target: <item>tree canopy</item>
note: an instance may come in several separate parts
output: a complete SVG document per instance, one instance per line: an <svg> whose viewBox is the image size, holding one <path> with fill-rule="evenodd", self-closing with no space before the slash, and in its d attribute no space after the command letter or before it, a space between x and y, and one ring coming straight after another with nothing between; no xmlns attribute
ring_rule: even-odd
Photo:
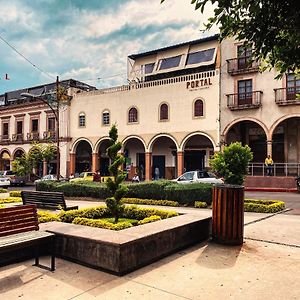
<svg viewBox="0 0 300 300"><path fill-rule="evenodd" d="M214 15L210 17L205 25L207 29L211 29L213 25L217 25L220 30L220 40L229 37L234 37L238 40L243 41L247 41L247 44L253 47L252 59L265 60L265 68L276 68L280 75L288 71L299 73L300 63L300 17L299 0L191 0L191 4L193 4L196 10L200 10L202 14L206 6L212 4L214 8Z"/></svg>

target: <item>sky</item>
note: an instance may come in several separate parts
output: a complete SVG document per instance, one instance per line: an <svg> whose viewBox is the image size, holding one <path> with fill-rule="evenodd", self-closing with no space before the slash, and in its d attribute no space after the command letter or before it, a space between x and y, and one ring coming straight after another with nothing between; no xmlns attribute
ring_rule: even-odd
<svg viewBox="0 0 300 300"><path fill-rule="evenodd" d="M194 6L190 4L190 0L167 0L162 4L157 0L9 0L0 0L0 94L10 91L46 83L54 82L57 74L61 80L73 78L85 82L98 88L104 88L127 83L127 55L147 51L211 35L216 33L216 28L210 32L203 32L203 24L212 13L212 7L208 7L203 14L194 10ZM10 48L1 38L11 45L31 62L35 67ZM5 74L8 74L9 80L5 80Z"/></svg>

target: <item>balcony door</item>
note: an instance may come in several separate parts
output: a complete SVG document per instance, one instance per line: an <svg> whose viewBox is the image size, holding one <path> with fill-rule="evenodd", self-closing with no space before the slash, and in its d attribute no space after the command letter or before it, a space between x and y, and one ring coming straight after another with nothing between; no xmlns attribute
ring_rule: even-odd
<svg viewBox="0 0 300 300"><path fill-rule="evenodd" d="M243 46L245 45L241 45L237 48L238 66L238 70L243 70L248 68L251 67L250 62L250 58L252 53L252 49L248 47Z"/></svg>
<svg viewBox="0 0 300 300"><path fill-rule="evenodd" d="M286 96L287 100L296 100L296 94L299 94L300 92L300 79L297 79L295 75L293 74L288 74L287 77L287 83Z"/></svg>
<svg viewBox="0 0 300 300"><path fill-rule="evenodd" d="M252 94L253 96L252 89L252 79L248 80L244 80L238 81L238 105L248 105L252 104Z"/></svg>

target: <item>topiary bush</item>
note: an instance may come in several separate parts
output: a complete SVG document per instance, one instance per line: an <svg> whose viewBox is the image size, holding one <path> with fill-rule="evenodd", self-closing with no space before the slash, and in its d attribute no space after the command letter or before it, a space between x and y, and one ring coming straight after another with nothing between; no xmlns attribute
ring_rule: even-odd
<svg viewBox="0 0 300 300"><path fill-rule="evenodd" d="M243 185L245 176L248 172L248 166L249 162L253 160L253 155L249 146L247 145L244 146L239 142L229 144L231 145L224 147L223 152L216 152L210 160L210 164L212 171L216 173L218 177L223 177L225 184Z"/></svg>

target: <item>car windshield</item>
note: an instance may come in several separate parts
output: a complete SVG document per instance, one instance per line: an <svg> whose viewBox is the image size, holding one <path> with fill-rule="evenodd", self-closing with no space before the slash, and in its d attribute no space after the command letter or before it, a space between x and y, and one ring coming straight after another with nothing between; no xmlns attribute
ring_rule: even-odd
<svg viewBox="0 0 300 300"><path fill-rule="evenodd" d="M80 173L79 177L82 178L84 178L84 173Z"/></svg>

